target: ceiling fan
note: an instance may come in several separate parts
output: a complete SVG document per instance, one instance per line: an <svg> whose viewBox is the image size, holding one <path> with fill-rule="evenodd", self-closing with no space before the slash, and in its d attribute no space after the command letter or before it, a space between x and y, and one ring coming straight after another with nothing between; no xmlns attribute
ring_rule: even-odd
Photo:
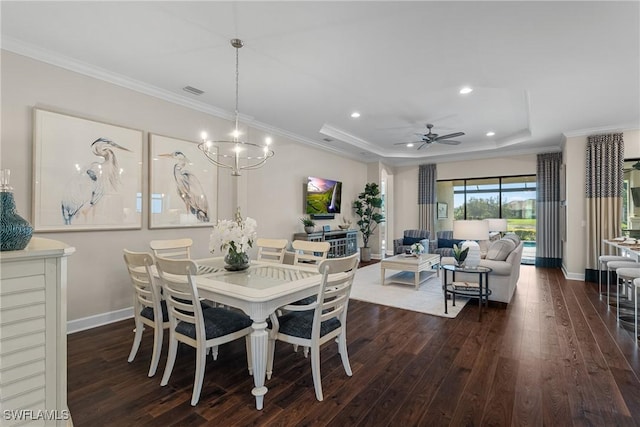
<svg viewBox="0 0 640 427"><path fill-rule="evenodd" d="M640 160L639 160L629 168L625 168L624 170L625 172L630 171L636 170L640 171Z"/></svg>
<svg viewBox="0 0 640 427"><path fill-rule="evenodd" d="M437 143L449 145L457 145L462 142L449 139L465 135L465 132L457 132L440 136L436 133L432 133L433 124L425 124L429 132L425 134L419 133L415 134L421 137L421 139L417 141L406 143L397 143L393 145L405 145L408 147L412 147L416 144L420 144L417 149L418 150L422 149L423 147L431 145L433 143Z"/></svg>

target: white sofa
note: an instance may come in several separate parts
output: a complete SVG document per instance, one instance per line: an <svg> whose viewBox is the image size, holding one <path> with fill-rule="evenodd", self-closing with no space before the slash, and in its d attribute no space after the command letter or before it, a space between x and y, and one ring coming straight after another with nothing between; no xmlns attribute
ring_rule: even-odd
<svg viewBox="0 0 640 427"><path fill-rule="evenodd" d="M488 258L481 259L480 265L492 269L488 276L488 282L489 288L492 292L488 300L508 303L511 301L519 278L523 244L515 234L509 234L499 240L509 239L513 241L515 248L510 251L504 260L502 259L506 253L499 253L496 249L502 243L493 242L489 248L487 255ZM456 273L456 280L465 281L473 281L477 282L477 274ZM452 265L456 261L451 257L442 257L442 265ZM491 259L498 253L498 259Z"/></svg>

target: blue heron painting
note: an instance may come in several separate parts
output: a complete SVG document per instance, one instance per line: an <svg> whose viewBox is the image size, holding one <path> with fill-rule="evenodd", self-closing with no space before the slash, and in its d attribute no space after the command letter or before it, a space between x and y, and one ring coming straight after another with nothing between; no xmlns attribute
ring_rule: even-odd
<svg viewBox="0 0 640 427"><path fill-rule="evenodd" d="M172 158L176 160L173 170L174 178L178 195L184 203L188 213L193 215L201 222L209 222L208 207L208 201L204 190L199 180L187 167L190 162L184 153L180 151L176 151L166 154L160 154L159 157L163 157Z"/></svg>
<svg viewBox="0 0 640 427"><path fill-rule="evenodd" d="M82 168L78 166L78 172L68 184L61 202L62 215L65 225L71 225L73 220L79 214L87 214L93 207L97 205L105 193L111 190L117 190L120 183L120 170L114 149L122 150L131 152L131 150L121 146L109 139L100 137L91 144L93 154L102 159Z"/></svg>

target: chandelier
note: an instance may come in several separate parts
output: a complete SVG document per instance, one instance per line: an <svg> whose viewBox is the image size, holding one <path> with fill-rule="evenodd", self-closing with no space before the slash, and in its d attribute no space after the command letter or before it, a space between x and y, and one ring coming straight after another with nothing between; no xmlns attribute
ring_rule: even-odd
<svg viewBox="0 0 640 427"><path fill-rule="evenodd" d="M244 46L242 40L238 39L231 39L231 44L236 50L235 102L235 128L232 134L232 139L228 140L216 140L218 141L207 140L207 135L203 132L201 136L202 140L198 147L206 156L212 164L224 168L231 169L233 176L240 176L240 170L258 169L265 164L267 160L274 155L274 151L269 148L271 140L267 138L265 145L260 145L250 142L240 140L238 98L239 88L239 49Z"/></svg>

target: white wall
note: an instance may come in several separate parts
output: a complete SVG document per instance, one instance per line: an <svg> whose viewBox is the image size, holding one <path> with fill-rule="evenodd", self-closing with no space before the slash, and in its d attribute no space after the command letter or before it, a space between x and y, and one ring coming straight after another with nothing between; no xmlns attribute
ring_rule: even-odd
<svg viewBox="0 0 640 427"><path fill-rule="evenodd" d="M563 160L566 164L567 188L567 240L563 247L563 268L567 277L572 279L583 280L586 266L586 215L585 176L587 135L567 138L563 150ZM640 130L623 131L623 138L625 145L625 158L640 158Z"/></svg>
<svg viewBox="0 0 640 427"><path fill-rule="evenodd" d="M214 135L215 129L230 129L229 122L188 108L2 50L1 77L1 167L10 169L18 213L31 220L32 176L32 110L34 106L51 109L59 112L133 128L144 131L143 158L147 159L147 132L196 141L203 129ZM242 213L258 219L259 235L291 239L293 233L303 229L299 219L303 215L302 184L307 175L343 180L343 205L350 215L350 204L367 180L367 164L346 159L278 137L274 139L275 157L262 169L247 172L239 179L233 179L226 170L220 172L218 218L230 218L238 205L242 208ZM37 233L45 237L60 240L76 248L76 253L69 259L68 319L73 320L131 307L131 293L122 258L122 248L147 252L149 240L166 238L189 237L194 240L193 257L207 257L210 228L149 230L145 214L141 230ZM146 161L143 167L143 188L148 188Z"/></svg>

